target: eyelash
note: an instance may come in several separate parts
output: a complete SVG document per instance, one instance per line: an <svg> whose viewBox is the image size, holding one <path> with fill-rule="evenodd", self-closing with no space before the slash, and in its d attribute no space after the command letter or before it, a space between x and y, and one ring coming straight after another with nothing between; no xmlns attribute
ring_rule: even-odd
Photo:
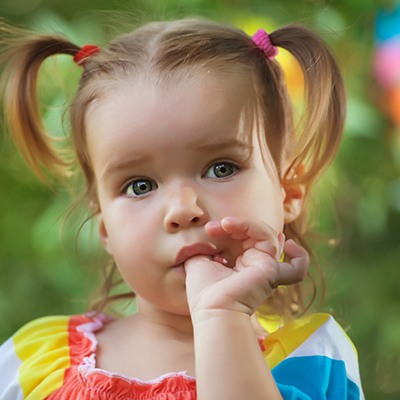
<svg viewBox="0 0 400 400"><path fill-rule="evenodd" d="M234 175L240 170L239 166L235 163L230 161L224 160L220 160L222 161L215 161L209 165L206 169L205 174L204 172L203 177L206 177L206 174L213 168L220 166L224 166L225 170L228 165L230 169L231 167L231 173L228 174L230 175L222 176L217 176L215 168L214 171L213 171L215 176L209 178L214 179L225 179L229 178Z"/></svg>
<svg viewBox="0 0 400 400"><path fill-rule="evenodd" d="M153 180L149 178L142 177L129 181L122 189L122 193L130 197L138 198L146 195L152 191L158 188L157 183ZM229 174L225 176L217 176L216 169L213 170L214 176L208 177L210 179L218 180L221 179L227 179L236 174L240 169L236 163L229 161L221 160L223 161L215 161L208 166L202 176L207 179L207 173L213 168L217 168L223 166L226 171L227 165L229 170ZM146 190L148 187L148 191L141 193L135 192L135 188L136 189ZM133 193L128 193L131 187ZM149 183L151 185L146 187Z"/></svg>
<svg viewBox="0 0 400 400"><path fill-rule="evenodd" d="M132 180L125 185L123 186L122 191L124 194L130 197L140 197L144 196L152 191L158 187L156 183L152 179L146 178L142 177L144 178L139 178ZM141 194L135 193L134 185L137 184L136 187L137 188L143 187L146 183L150 183L150 190L146 192ZM133 193L128 193L129 188L133 188Z"/></svg>

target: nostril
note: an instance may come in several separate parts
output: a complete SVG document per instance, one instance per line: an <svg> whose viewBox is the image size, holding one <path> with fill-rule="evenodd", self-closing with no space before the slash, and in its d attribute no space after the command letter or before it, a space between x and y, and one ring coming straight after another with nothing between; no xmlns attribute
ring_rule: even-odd
<svg viewBox="0 0 400 400"><path fill-rule="evenodd" d="M193 218L192 218L191 222L194 223L198 223L199 221L199 217L195 217Z"/></svg>
<svg viewBox="0 0 400 400"><path fill-rule="evenodd" d="M172 228L177 229L175 228L179 228L180 225L179 224L175 222L171 222L171 224Z"/></svg>

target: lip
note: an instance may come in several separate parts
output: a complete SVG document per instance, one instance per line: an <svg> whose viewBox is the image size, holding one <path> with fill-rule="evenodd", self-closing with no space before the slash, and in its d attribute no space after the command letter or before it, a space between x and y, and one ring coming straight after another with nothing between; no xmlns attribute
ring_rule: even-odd
<svg viewBox="0 0 400 400"><path fill-rule="evenodd" d="M194 256L199 255L207 255L214 256L218 254L218 251L214 244L209 243L205 243L199 242L200 243L195 243L191 245L183 247L178 253L175 261L175 265L177 266L183 263L188 259Z"/></svg>

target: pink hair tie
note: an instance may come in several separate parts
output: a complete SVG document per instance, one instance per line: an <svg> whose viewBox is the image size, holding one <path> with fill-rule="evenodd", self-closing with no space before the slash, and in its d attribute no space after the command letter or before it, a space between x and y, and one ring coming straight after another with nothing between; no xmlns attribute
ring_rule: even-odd
<svg viewBox="0 0 400 400"><path fill-rule="evenodd" d="M99 52L100 50L99 46L89 44L81 47L81 49L75 54L73 59L76 64L83 67L89 57Z"/></svg>
<svg viewBox="0 0 400 400"><path fill-rule="evenodd" d="M265 55L268 59L273 59L278 53L278 49L277 47L272 45L269 34L263 29L258 29L256 33L253 35L252 39L259 49L263 51Z"/></svg>

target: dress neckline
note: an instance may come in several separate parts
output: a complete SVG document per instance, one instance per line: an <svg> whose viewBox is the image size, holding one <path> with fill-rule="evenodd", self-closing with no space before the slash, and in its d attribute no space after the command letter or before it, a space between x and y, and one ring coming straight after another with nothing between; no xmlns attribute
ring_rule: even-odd
<svg viewBox="0 0 400 400"><path fill-rule="evenodd" d="M86 314L88 321L76 327L76 331L78 332L89 341L90 345L83 354L84 354L78 367L79 374L84 378L90 375L97 374L113 379L119 379L129 383L136 383L142 385L151 385L158 384L171 379L183 379L193 383L197 380L185 371L170 372L154 378L152 379L146 380L136 377L132 377L127 375L106 370L102 368L98 368L96 362L96 352L98 345L96 333L101 329L109 322L113 320L112 318L103 313L97 314Z"/></svg>

